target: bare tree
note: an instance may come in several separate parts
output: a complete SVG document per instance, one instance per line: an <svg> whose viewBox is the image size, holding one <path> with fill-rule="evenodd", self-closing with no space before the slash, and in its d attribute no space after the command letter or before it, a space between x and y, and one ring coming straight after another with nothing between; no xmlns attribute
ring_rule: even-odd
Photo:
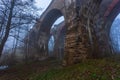
<svg viewBox="0 0 120 80"><path fill-rule="evenodd" d="M0 56L1 56L3 49L12 29L17 28L21 29L19 28L22 27L29 27L26 25L30 24L34 24L36 19L37 13L36 15L34 10L37 10L36 7L35 8L33 4L34 0L25 0L27 1L19 0L1 0L0 3L0 14L1 12L0 17L1 17L0 20ZM18 29L18 34L17 34L18 36L20 31ZM17 45L16 43L15 48Z"/></svg>
<svg viewBox="0 0 120 80"><path fill-rule="evenodd" d="M7 41L9 35L11 24L12 19L13 11L15 4L15 0L12 0L10 3L11 7L10 5L10 11L8 15L8 19L6 27L5 34L2 40L1 39L0 50L0 55L1 55L6 41Z"/></svg>

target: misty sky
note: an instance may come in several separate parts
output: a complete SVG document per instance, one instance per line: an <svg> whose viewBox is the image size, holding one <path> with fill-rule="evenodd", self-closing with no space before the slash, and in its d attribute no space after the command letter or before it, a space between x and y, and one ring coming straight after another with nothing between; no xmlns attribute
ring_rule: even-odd
<svg viewBox="0 0 120 80"><path fill-rule="evenodd" d="M35 4L38 8L42 8L43 9L39 11L40 15L43 13L48 6L52 0L35 0Z"/></svg>

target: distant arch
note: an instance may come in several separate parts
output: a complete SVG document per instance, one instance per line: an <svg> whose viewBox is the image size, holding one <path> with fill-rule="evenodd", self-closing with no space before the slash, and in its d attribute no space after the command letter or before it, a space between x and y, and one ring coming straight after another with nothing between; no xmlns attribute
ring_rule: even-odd
<svg viewBox="0 0 120 80"><path fill-rule="evenodd" d="M53 25L57 19L63 16L65 21L65 16L63 12L62 11L62 10L57 9L53 9L49 11L48 11L42 20L40 26L38 34L39 35L38 39L39 37L38 41L39 40L38 42L42 44L39 45L43 46L47 46L44 48L47 48L43 51L47 51L49 57L50 56L52 55L49 55L49 44L48 46L49 42L49 41L52 35L51 34L51 29ZM40 42L43 41L42 38L42 37L46 37L44 39L44 43ZM63 29L59 29L60 33L60 35ZM58 37L61 38L63 37ZM62 28L64 28L63 26ZM54 41L56 41L55 39Z"/></svg>
<svg viewBox="0 0 120 80"><path fill-rule="evenodd" d="M38 32L45 32L47 36L48 35L50 34L50 30L53 24L59 17L64 16L60 10L56 9L51 9L53 10L49 11L43 20L41 24L40 31Z"/></svg>

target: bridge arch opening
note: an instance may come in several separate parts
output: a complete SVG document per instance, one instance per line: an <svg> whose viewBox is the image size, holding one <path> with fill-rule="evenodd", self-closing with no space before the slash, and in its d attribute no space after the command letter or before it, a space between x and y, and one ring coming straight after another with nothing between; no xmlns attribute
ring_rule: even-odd
<svg viewBox="0 0 120 80"><path fill-rule="evenodd" d="M64 43L65 29L64 16L60 10L56 9L52 9L52 10L48 12L42 22L41 27L39 32L42 33L44 33L45 34L47 38L46 43L47 48L48 46L47 53L48 51L48 56L53 57L59 57L60 59L64 58L61 56L63 56L62 51L63 53ZM56 52L59 51L59 53ZM60 53L62 54L59 54Z"/></svg>
<svg viewBox="0 0 120 80"><path fill-rule="evenodd" d="M110 36L113 48L116 53L119 53L120 51L120 13L115 19L112 24L110 31Z"/></svg>
<svg viewBox="0 0 120 80"><path fill-rule="evenodd" d="M106 22L107 22L105 29L106 29L107 35L109 35L109 41L111 42L109 43L111 47L111 51L112 51L112 53L116 53L117 52L118 53L118 50L120 52L119 50L119 43L117 41L118 38L117 37L119 37L119 35L117 33L119 32L116 29L118 27L118 30L120 29L120 27L116 25L116 23L120 23L120 21L117 19L120 18L120 5L119 4L120 4L120 1L118 1L118 2L111 11L107 17L107 19ZM118 45L118 47L114 45ZM117 35L115 35L116 33ZM115 39L115 38L117 38ZM115 31L115 32L114 32ZM113 37L114 37L114 38Z"/></svg>
<svg viewBox="0 0 120 80"><path fill-rule="evenodd" d="M65 31L63 30L65 30L64 26L65 28L64 23L64 16L59 17L56 21L55 21L50 30L50 32L52 39L50 37L48 45L49 53L50 56L59 58L60 59L64 58L63 57L64 43ZM52 50L53 51L50 50L51 48ZM53 46L50 46L51 45Z"/></svg>
<svg viewBox="0 0 120 80"><path fill-rule="evenodd" d="M40 31L44 32L49 35L50 34L50 30L55 21L60 17L63 16L62 12L61 11L57 9L52 9L54 10L49 11L45 17L42 22Z"/></svg>

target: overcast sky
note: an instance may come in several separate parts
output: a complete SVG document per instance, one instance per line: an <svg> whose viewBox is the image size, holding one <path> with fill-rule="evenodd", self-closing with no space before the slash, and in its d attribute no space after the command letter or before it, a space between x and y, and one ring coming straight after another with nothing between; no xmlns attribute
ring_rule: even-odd
<svg viewBox="0 0 120 80"><path fill-rule="evenodd" d="M42 8L42 12L40 9L39 13L42 14L48 6L52 0L35 0L35 4L38 8Z"/></svg>

